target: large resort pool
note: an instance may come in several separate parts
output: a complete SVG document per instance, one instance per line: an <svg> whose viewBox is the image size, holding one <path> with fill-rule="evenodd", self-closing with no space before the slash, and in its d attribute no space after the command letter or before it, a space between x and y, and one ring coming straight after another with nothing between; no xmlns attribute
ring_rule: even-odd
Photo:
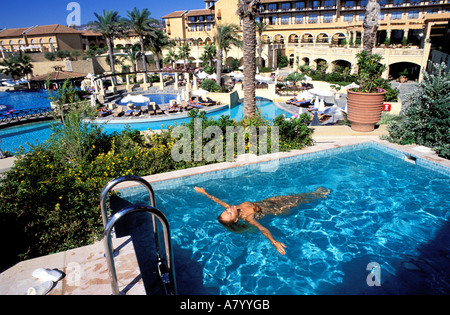
<svg viewBox="0 0 450 315"><path fill-rule="evenodd" d="M0 129L0 136L1 142L0 147L3 151L14 152L21 146L26 150L28 149L27 143L34 144L41 143L49 139L51 133L51 126L52 122L47 121L28 124ZM125 129L127 125L134 129L141 131L150 130L156 130L189 121L186 111L184 114L172 115L166 115L155 117L144 116L131 118L121 117L117 119L100 119L96 121L103 129L107 133L119 132ZM47 91L41 91L19 92L4 92L0 93L0 103L4 104L4 111L15 109L29 109L35 107L50 107L50 102L47 98ZM243 118L243 103L240 103L230 109L227 105L214 108L204 108L207 112L207 117L215 119L219 119L223 115L229 115L231 119L239 120ZM291 117L291 114L275 106L273 102L267 99L257 98L257 105L263 116L270 120L281 114ZM154 94L148 95L144 93L153 102L160 104L167 104L172 100L176 99L176 94ZM119 101L118 105L126 105Z"/></svg>

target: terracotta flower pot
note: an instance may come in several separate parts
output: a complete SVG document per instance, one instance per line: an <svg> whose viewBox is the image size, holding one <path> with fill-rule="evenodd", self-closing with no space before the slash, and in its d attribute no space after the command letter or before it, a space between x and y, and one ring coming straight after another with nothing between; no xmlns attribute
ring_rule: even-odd
<svg viewBox="0 0 450 315"><path fill-rule="evenodd" d="M386 93L385 91L380 93L366 93L354 92L349 90L347 97L347 107L348 119L351 123L352 130L362 132L372 132L375 128L375 124L380 120Z"/></svg>

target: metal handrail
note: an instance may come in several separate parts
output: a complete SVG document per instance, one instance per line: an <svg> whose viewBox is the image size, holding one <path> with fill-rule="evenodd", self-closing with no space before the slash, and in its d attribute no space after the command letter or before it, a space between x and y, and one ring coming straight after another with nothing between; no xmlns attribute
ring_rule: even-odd
<svg viewBox="0 0 450 315"><path fill-rule="evenodd" d="M142 178L137 176L132 175L128 175L110 181L104 188L101 193L100 200L101 213L102 213L103 226L105 229L108 222L108 216L106 202L107 197L109 192L116 186L121 183L126 182L137 182L143 185L147 190L149 194L150 198L150 205L156 209L156 203L152 186L146 181Z"/></svg>
<svg viewBox="0 0 450 315"><path fill-rule="evenodd" d="M170 229L168 221L162 212L156 208L143 205L135 205L121 210L112 216L112 217L107 224L103 236L105 249L105 253L107 260L108 267L110 275L112 291L115 296L120 294L114 260L111 232L113 227L123 217L131 213L144 212L152 214L152 218L157 217L162 225L164 233L164 238L168 275L159 273L167 294L173 295L177 294L176 281L170 237ZM158 256L158 270L161 270L161 265L164 261Z"/></svg>

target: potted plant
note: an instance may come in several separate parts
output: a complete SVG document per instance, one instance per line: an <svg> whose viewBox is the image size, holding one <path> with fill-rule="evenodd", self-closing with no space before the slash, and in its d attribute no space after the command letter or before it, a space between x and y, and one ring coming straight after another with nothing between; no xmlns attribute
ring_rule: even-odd
<svg viewBox="0 0 450 315"><path fill-rule="evenodd" d="M347 101L348 119L351 123L351 128L356 131L365 132L373 131L376 123L380 120L386 92L382 87L385 85L385 81L382 77L382 73L386 70L386 66L380 63L382 58L379 54L368 55L366 51L363 51L357 55L358 61L358 73L359 87L348 91Z"/></svg>
<svg viewBox="0 0 450 315"><path fill-rule="evenodd" d="M407 80L408 71L409 70L405 69L403 71L399 73L400 77L400 83L405 83L408 79Z"/></svg>
<svg viewBox="0 0 450 315"><path fill-rule="evenodd" d="M364 31L363 43L364 50L357 55L358 73L359 88L348 91L347 100L347 117L351 124L351 128L356 131L365 132L373 131L376 123L380 120L386 92L382 87L386 87L386 81L382 77L382 73L386 70L386 66L380 63L382 56L376 54L372 54L372 51L376 37L379 24L379 18L380 6L376 0L370 0L366 8L365 18L363 23Z"/></svg>

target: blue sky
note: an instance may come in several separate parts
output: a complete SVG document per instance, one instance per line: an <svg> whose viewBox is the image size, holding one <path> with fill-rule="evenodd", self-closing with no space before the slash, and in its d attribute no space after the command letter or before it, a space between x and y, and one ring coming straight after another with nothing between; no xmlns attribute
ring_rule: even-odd
<svg viewBox="0 0 450 315"><path fill-rule="evenodd" d="M0 28L8 28L27 27L35 25L39 25L58 24L67 25L67 16L72 12L67 10L67 5L71 2L75 2L79 3L81 10L81 24L85 24L95 19L93 12L100 13L104 10L118 10L121 16L126 16L126 11L131 11L134 6L140 9L147 8L151 13L152 17L159 18L173 11L182 10L203 9L205 5L203 0L102 0L27 0L23 1L17 0L0 0Z"/></svg>

